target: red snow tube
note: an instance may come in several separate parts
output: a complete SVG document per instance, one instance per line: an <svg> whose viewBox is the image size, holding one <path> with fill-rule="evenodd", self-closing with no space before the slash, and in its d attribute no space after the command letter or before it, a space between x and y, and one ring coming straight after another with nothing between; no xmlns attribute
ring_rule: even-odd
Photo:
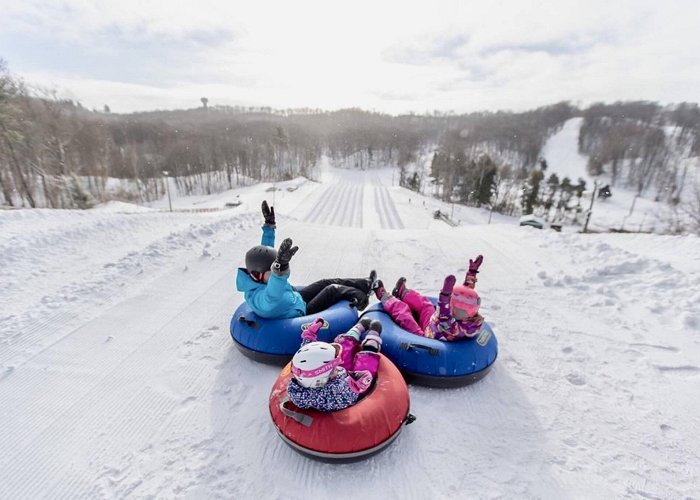
<svg viewBox="0 0 700 500"><path fill-rule="evenodd" d="M289 400L286 389L291 376L291 365L287 364L282 371L273 388L269 399L269 407L272 418L278 432L284 441L297 451L312 458L333 462L358 460L378 452L391 443L398 435L404 423L411 423L414 418L409 412L409 397L407 385L398 369L382 354L375 384L368 394L353 406L340 411L326 412L298 408Z"/></svg>

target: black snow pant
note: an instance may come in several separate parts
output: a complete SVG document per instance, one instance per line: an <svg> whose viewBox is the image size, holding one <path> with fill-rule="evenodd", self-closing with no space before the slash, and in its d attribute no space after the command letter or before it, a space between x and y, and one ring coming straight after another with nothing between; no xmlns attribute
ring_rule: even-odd
<svg viewBox="0 0 700 500"><path fill-rule="evenodd" d="M364 309L368 305L371 286L368 278L336 278L334 279L323 279L310 284L299 291L299 292L306 304L307 314L316 314L328 308L334 304L342 300L347 300L355 303L358 309Z"/></svg>

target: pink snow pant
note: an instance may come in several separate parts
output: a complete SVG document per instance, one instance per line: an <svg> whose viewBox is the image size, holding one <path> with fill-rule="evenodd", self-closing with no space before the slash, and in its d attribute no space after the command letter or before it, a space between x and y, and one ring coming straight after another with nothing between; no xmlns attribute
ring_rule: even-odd
<svg viewBox="0 0 700 500"><path fill-rule="evenodd" d="M382 305L396 323L402 328L416 335L425 336L425 330L428 326L431 318L435 312L435 308L430 300L414 290L408 290L402 300L392 296L387 299Z"/></svg>
<svg viewBox="0 0 700 500"><path fill-rule="evenodd" d="M373 380L376 378L380 358L379 354L371 351L365 351L361 350L361 345L359 341L353 337L345 335L339 335L334 341L342 346L341 358L341 366L346 369L351 378L350 388L355 392L361 394L369 389ZM361 374L356 372L366 372Z"/></svg>

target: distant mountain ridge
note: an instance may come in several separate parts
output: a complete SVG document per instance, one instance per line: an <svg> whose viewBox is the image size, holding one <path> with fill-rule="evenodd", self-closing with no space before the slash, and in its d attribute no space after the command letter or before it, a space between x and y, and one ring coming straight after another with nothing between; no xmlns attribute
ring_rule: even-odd
<svg viewBox="0 0 700 500"><path fill-rule="evenodd" d="M546 156L545 143L572 119L580 119L579 152L589 158L586 167L592 176L607 171L613 185L633 186L641 193L653 190L657 198L675 203L693 174L695 160L700 154L700 112L696 103L663 106L649 102L597 104L581 110L566 101L520 113L502 111L462 114L440 113L393 116L353 108L335 111L250 109L210 105L198 109L121 114L85 110L78 102L50 97L34 97L0 65L0 205L61 208L84 207L119 196L107 190L107 178L130 179L138 186L138 201L155 200L165 195L165 176L174 178L175 189L184 194L216 192L234 187L243 179L274 181L303 176L315 178L322 157L328 157L332 164L361 169L392 166L400 169L401 184L414 188L423 184L412 175L432 153L431 177L445 199L461 190L464 203L480 204L489 197L483 175L503 178L513 184L522 183ZM475 189L484 191L475 198Z"/></svg>

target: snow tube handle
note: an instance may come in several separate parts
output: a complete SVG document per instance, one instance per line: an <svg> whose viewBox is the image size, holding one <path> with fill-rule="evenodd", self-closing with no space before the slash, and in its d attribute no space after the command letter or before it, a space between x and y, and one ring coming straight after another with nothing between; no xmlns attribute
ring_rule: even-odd
<svg viewBox="0 0 700 500"><path fill-rule="evenodd" d="M306 427L310 427L314 419L311 416L296 412L286 407L286 403L290 401L288 397L285 397L281 399L279 404L280 410L284 415L293 419L302 425Z"/></svg>
<svg viewBox="0 0 700 500"><path fill-rule="evenodd" d="M427 346L421 344L417 344L406 342L400 343L400 348L404 350L408 351L412 349L416 350L421 349L428 351L429 354L435 356L439 354L439 350L435 348Z"/></svg>
<svg viewBox="0 0 700 500"><path fill-rule="evenodd" d="M255 321L246 319L245 316L241 315L242 316L239 316L238 320L240 323L244 323L246 326L251 327L256 329L260 327L259 326Z"/></svg>

